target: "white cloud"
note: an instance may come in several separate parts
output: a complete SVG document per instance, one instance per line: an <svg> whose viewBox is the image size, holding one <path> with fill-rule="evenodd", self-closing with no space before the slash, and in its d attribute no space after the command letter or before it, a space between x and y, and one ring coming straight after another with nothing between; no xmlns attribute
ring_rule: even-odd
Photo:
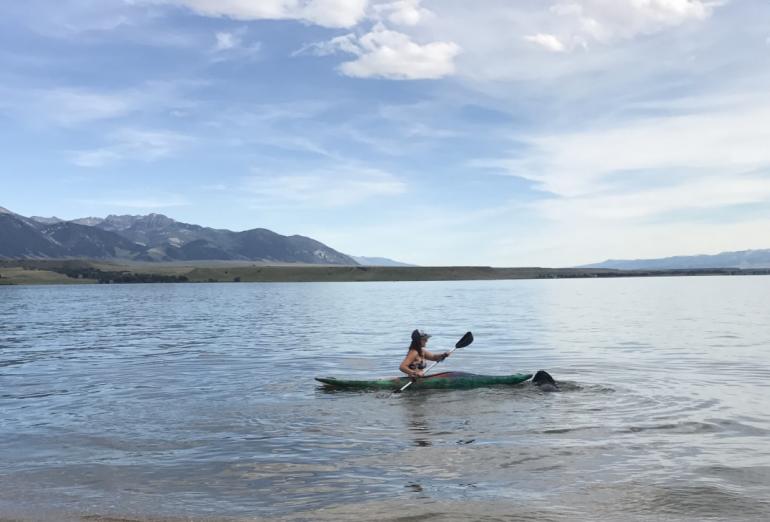
<svg viewBox="0 0 770 522"><path fill-rule="evenodd" d="M689 21L703 20L711 14L714 4L700 0L570 0L550 6L549 16L544 18L541 23L548 26L553 32L562 36L562 40L571 41L576 45L591 42L607 44L615 40L631 38L639 34L652 33L668 27L676 26Z"/></svg>
<svg viewBox="0 0 770 522"><path fill-rule="evenodd" d="M333 28L357 28L357 33L329 41L340 51L355 54L357 58L342 64L339 69L348 76L363 78L409 79L435 79L454 75L457 68L464 77L485 78L489 69L496 69L492 76L545 75L554 64L540 64L527 56L537 48L547 49L557 54L594 47L607 47L611 44L709 17L718 3L705 0L557 0L553 2L488 0L481 3L449 1L430 3L431 10L424 7L421 0L131 0L126 5L140 6L149 4L184 7L204 16L230 18L236 20L291 20ZM224 51L242 47L233 33L223 32L217 36L216 51ZM370 32L362 34L362 24L371 22L399 28L398 32L377 24ZM557 64L562 68L596 67L597 63L581 61L580 64ZM144 14L135 9L127 12L132 15ZM455 63L461 47L464 57Z"/></svg>
<svg viewBox="0 0 770 522"><path fill-rule="evenodd" d="M36 113L45 113L57 124L64 126L74 126L80 124L121 117L136 109L136 102L130 94L123 93L107 94L84 89L66 88L49 90L41 90L35 91L35 102L29 101Z"/></svg>
<svg viewBox="0 0 770 522"><path fill-rule="evenodd" d="M80 87L63 87L44 89L0 88L0 112L5 112L14 116L29 126L35 128L44 128L55 126L70 128L89 126L99 122L108 122L112 120L126 119L138 113L143 113L160 111L167 112L191 107L195 104L187 94L188 89L200 86L203 82L197 81L193 82L179 81L175 83L155 82L147 82L134 88L118 90L105 91Z"/></svg>
<svg viewBox="0 0 770 522"><path fill-rule="evenodd" d="M675 63L687 65L684 61L704 51L709 42L720 37L718 32L698 33L698 26L711 17L720 4L698 0L569 0L546 2L535 0L486 0L482 3L454 1L427 3L433 13L431 17L421 17L418 24L400 29L413 41L437 41L452 42L462 48L462 53L455 58L456 76L472 86L497 97L506 96L498 91L508 91L510 86L498 84L499 81L558 82L544 87L555 90L562 78L587 72L592 75L620 69L634 62L641 71L665 70Z"/></svg>
<svg viewBox="0 0 770 522"><path fill-rule="evenodd" d="M117 151L112 149L102 148L103 149L84 150L71 153L71 162L77 166L87 168L99 168L115 162L121 159L122 155Z"/></svg>
<svg viewBox="0 0 770 522"><path fill-rule="evenodd" d="M171 4L184 6L204 16L226 17L238 20L248 21L265 19L282 20L297 20L326 27L337 28L352 27L365 17L368 0L145 0L154 3Z"/></svg>
<svg viewBox="0 0 770 522"><path fill-rule="evenodd" d="M219 32L215 34L216 40L215 51L221 51L231 49L240 45L240 40L237 36L232 33L226 32Z"/></svg>
<svg viewBox="0 0 770 522"><path fill-rule="evenodd" d="M244 41L247 33L246 28L240 28L235 31L225 31L215 33L215 44L212 50L211 55L212 61L217 62L234 59L252 59L258 56L261 49L261 44L257 42L249 44Z"/></svg>
<svg viewBox="0 0 770 522"><path fill-rule="evenodd" d="M277 203L300 204L311 204L320 207L338 207L356 204L374 197L393 196L403 193L407 187L404 183L389 173L374 169L345 166L337 169L299 174L256 175L245 180L244 187L245 191L259 197L261 201L260 205L265 204L271 205Z"/></svg>
<svg viewBox="0 0 770 522"><path fill-rule="evenodd" d="M3 17L25 26L38 33L49 37L62 38L77 36L82 36L86 33L109 33L132 26L136 21L132 16L132 8L127 2L76 0L59 0L53 3L36 0L31 0L23 3L9 2L3 3Z"/></svg>
<svg viewBox="0 0 770 522"><path fill-rule="evenodd" d="M535 148L527 160L511 164L519 175L540 182L545 190L565 196L579 195L596 190L596 183L611 174L624 171L661 170L678 171L693 169L722 172L741 172L770 166L770 100L763 105L749 105L727 108L723 111L670 117L660 117L621 123L609 128L531 138L527 141Z"/></svg>
<svg viewBox="0 0 770 522"><path fill-rule="evenodd" d="M553 52L562 52L566 50L566 48L562 42L556 37L553 35L540 33L538 34L524 37L526 40L541 46Z"/></svg>
<svg viewBox="0 0 770 522"><path fill-rule="evenodd" d="M584 196L548 199L533 205L541 214L555 221L594 220L632 220L648 218L684 211L715 209L736 205L770 202L770 176L757 173L741 173L740 174L701 176L686 178L672 178L672 184L621 192L595 193Z"/></svg>
<svg viewBox="0 0 770 522"><path fill-rule="evenodd" d="M607 127L569 133L560 133L524 139L532 147L520 155L506 159L473 162L471 166L503 169L510 174L533 181L552 196L532 203L532 208L541 216L562 227L598 231L612 229L613 238L623 236L617 228L619 222L631 227L646 222L645 230L655 228L651 223L658 219L667 226L673 221L682 221L699 212L755 204L770 204L770 131L770 99L762 94L730 102L725 99L684 100L681 107L714 106L713 111L623 122ZM570 234L565 230L563 239Z"/></svg>
<svg viewBox="0 0 770 522"><path fill-rule="evenodd" d="M304 19L308 21L322 26L343 28L347 27L351 27L362 21L365 16L368 0L309 0L304 6L301 12Z"/></svg>
<svg viewBox="0 0 770 522"><path fill-rule="evenodd" d="M374 77L397 80L436 79L453 74L455 70L454 60L461 50L454 42L433 42L422 45L413 42L408 35L388 29L378 22L370 32L360 36L351 34L335 38L330 41L312 46L317 54L326 54L338 51L356 55L357 59L342 63L339 68L342 73L348 76L360 78L369 78Z"/></svg>
<svg viewBox="0 0 770 522"><path fill-rule="evenodd" d="M421 0L399 0L397 1L373 5L373 9L377 16L381 17L394 24L400 25L413 26L419 23L434 14L421 6Z"/></svg>
<svg viewBox="0 0 770 522"><path fill-rule="evenodd" d="M122 129L109 136L110 145L97 149L73 151L70 155L72 163L78 166L88 168L97 168L127 160L153 162L174 155L185 146L195 140L190 136L168 131L157 131L134 129Z"/></svg>

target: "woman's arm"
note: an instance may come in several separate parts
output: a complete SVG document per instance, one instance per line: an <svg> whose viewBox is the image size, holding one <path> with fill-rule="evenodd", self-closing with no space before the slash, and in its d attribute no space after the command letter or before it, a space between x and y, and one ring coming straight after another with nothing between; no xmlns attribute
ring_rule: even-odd
<svg viewBox="0 0 770 522"><path fill-rule="evenodd" d="M413 370L408 367L419 356L415 350L409 350L407 355L402 362L399 368L402 372L413 378L423 376L423 372L419 370Z"/></svg>
<svg viewBox="0 0 770 522"><path fill-rule="evenodd" d="M426 359L434 361L441 361L445 359L445 358L449 356L449 352L445 352L440 354L434 354L426 350L423 350L423 357Z"/></svg>

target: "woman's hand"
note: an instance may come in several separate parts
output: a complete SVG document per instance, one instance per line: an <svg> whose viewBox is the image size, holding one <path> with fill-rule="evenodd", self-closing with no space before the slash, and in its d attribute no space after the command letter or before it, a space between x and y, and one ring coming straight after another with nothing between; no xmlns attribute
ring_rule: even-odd
<svg viewBox="0 0 770 522"><path fill-rule="evenodd" d="M445 352L439 356L439 361L443 361L444 360L448 357L450 356L450 352Z"/></svg>
<svg viewBox="0 0 770 522"><path fill-rule="evenodd" d="M419 370L412 372L412 378L419 378L424 377L424 372L420 370Z"/></svg>

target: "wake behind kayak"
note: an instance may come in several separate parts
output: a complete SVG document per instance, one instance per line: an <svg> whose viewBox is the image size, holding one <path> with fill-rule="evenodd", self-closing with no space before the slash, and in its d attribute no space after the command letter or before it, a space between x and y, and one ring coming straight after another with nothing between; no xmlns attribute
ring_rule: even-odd
<svg viewBox="0 0 770 522"><path fill-rule="evenodd" d="M475 374L464 372L444 372L417 379L411 386L410 389L468 389L501 385L515 385L531 379L532 374L495 375L497 376ZM316 377L316 380L324 384L327 388L357 390L395 390L400 388L411 380L407 377L378 379L372 380L346 380L330 377L326 378Z"/></svg>

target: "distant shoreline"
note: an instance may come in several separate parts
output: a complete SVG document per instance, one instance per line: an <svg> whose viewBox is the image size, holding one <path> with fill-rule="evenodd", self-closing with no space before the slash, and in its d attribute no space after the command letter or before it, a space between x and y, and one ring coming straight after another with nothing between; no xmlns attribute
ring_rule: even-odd
<svg viewBox="0 0 770 522"><path fill-rule="evenodd" d="M305 265L270 265L247 262L198 261L189 263L130 263L95 260L0 260L0 285L53 284L113 284L167 282L354 282L436 281L594 278L753 275L770 275L770 269L715 268L711 269L637 270L519 267L504 268L477 266L417 267Z"/></svg>

